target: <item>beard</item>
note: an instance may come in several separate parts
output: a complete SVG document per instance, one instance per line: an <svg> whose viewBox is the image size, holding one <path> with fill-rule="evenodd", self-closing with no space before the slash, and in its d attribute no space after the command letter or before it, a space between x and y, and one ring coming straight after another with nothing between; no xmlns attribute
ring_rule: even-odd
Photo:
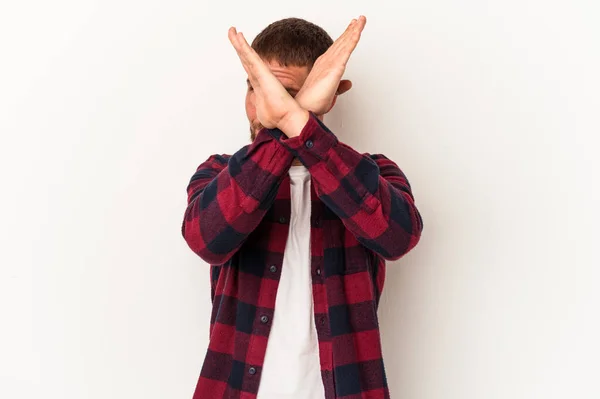
<svg viewBox="0 0 600 399"><path fill-rule="evenodd" d="M253 125L251 124L249 128L250 132L250 138L252 142L254 141L258 133L263 127L261 124L257 124Z"/></svg>

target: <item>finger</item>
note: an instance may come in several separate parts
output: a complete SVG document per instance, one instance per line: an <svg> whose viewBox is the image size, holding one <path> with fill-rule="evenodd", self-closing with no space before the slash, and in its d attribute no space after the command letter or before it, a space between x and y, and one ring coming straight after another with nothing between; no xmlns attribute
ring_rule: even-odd
<svg viewBox="0 0 600 399"><path fill-rule="evenodd" d="M263 70L267 68L263 61L253 48L249 45L244 36L240 31L238 34L238 40L240 47L241 53L244 58L249 66Z"/></svg>
<svg viewBox="0 0 600 399"><path fill-rule="evenodd" d="M263 83L268 85L267 81L271 80L271 84L275 83L280 85L280 83L275 77L267 66L254 49L250 46L241 32L233 31L232 32L235 36L232 41L236 45L236 50L244 68L248 75L248 78L252 86L259 96L261 92ZM282 85L281 88L284 90Z"/></svg>
<svg viewBox="0 0 600 399"><path fill-rule="evenodd" d="M231 34L232 37L230 39L235 48L238 55L245 66L249 68L253 67L256 62L256 59L252 57L251 50L252 50L247 44L243 36L243 33L233 30Z"/></svg>
<svg viewBox="0 0 600 399"><path fill-rule="evenodd" d="M357 27L358 30L361 31L363 30L367 20L366 21L366 16L362 15L360 15L357 21L358 22Z"/></svg>
<svg viewBox="0 0 600 399"><path fill-rule="evenodd" d="M352 19L345 30L336 41L339 44L345 41L350 34L351 34L355 26L357 21L356 19Z"/></svg>
<svg viewBox="0 0 600 399"><path fill-rule="evenodd" d="M357 21L356 19L353 19L349 24L345 30L336 40L330 47L329 50L334 51L344 42L347 37L352 31L354 26Z"/></svg>
<svg viewBox="0 0 600 399"><path fill-rule="evenodd" d="M342 46L350 40L355 36L357 31L361 33L366 23L366 17L362 15L357 19L353 19L350 23L347 28L344 32L336 41L336 47Z"/></svg>
<svg viewBox="0 0 600 399"><path fill-rule="evenodd" d="M351 53L354 49L360 37L360 35L366 23L366 17L362 15L357 19L353 19L345 31L328 50L327 55L335 59L340 58L345 65Z"/></svg>
<svg viewBox="0 0 600 399"><path fill-rule="evenodd" d="M324 55L326 57L331 54L337 52L339 48L345 40L345 39L350 33L356 21L354 18L349 24L345 30L333 43L328 49Z"/></svg>
<svg viewBox="0 0 600 399"><path fill-rule="evenodd" d="M240 58L248 75L248 78L251 84L255 91L260 91L260 87L261 75L260 65L263 61L259 58L258 60L252 58L252 52L244 44L248 45L242 33L240 32L237 37L240 48Z"/></svg>
<svg viewBox="0 0 600 399"><path fill-rule="evenodd" d="M355 45L358 41L366 23L366 17L361 15L357 21L353 24L350 30L347 35L346 34L340 44L340 48L344 48L350 45L350 46Z"/></svg>
<svg viewBox="0 0 600 399"><path fill-rule="evenodd" d="M336 51L337 55L344 64L347 62L358 43L360 39L362 30L363 30L366 23L366 18L363 16L361 16L353 28L351 33L346 37L344 41Z"/></svg>
<svg viewBox="0 0 600 399"><path fill-rule="evenodd" d="M241 54L243 58L245 63L249 70L249 78L252 83L253 79L257 85L261 79L268 78L268 75L272 74L270 70L266 65L262 59L256 52L248 43L241 32L238 35L238 39L240 46L241 50Z"/></svg>
<svg viewBox="0 0 600 399"><path fill-rule="evenodd" d="M237 38L237 31L235 27L230 27L228 31L228 37L236 52L239 52L239 44Z"/></svg>
<svg viewBox="0 0 600 399"><path fill-rule="evenodd" d="M241 46L238 37L238 33L235 27L231 27L228 32L228 37L245 69L248 67L245 65L245 61L243 56Z"/></svg>
<svg viewBox="0 0 600 399"><path fill-rule="evenodd" d="M248 75L249 79L253 85L253 86L257 85L257 79L256 79L248 61L248 57L245 55L245 51L243 47L242 43L240 39L241 32L237 32L236 27L231 27L228 32L228 37L234 48L241 62L244 69Z"/></svg>

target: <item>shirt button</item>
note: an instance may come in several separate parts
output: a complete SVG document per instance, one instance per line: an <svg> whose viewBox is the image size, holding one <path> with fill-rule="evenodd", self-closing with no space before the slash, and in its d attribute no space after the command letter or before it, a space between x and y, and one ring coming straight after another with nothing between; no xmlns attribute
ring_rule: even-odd
<svg viewBox="0 0 600 399"><path fill-rule="evenodd" d="M278 270L277 269L276 265L271 265L269 270L273 273L274 273Z"/></svg>
<svg viewBox="0 0 600 399"><path fill-rule="evenodd" d="M283 224L286 223L286 218L283 216L282 215L279 219L279 223Z"/></svg>
<svg viewBox="0 0 600 399"><path fill-rule="evenodd" d="M256 369L254 367L250 367L248 371L248 373L252 375L256 374Z"/></svg>
<svg viewBox="0 0 600 399"><path fill-rule="evenodd" d="M321 275L321 269L319 268L316 269L316 274L319 275Z"/></svg>
<svg viewBox="0 0 600 399"><path fill-rule="evenodd" d="M267 323L269 319L268 316L264 315L260 317L260 319L262 323Z"/></svg>
<svg viewBox="0 0 600 399"><path fill-rule="evenodd" d="M313 147L313 143L312 140L308 140L305 142L305 146L308 148L312 148Z"/></svg>
<svg viewBox="0 0 600 399"><path fill-rule="evenodd" d="M326 321L325 318L326 317L322 317L320 322L322 326L324 326Z"/></svg>
<svg viewBox="0 0 600 399"><path fill-rule="evenodd" d="M315 227L319 227L320 223L320 222L318 219L314 221L314 225Z"/></svg>

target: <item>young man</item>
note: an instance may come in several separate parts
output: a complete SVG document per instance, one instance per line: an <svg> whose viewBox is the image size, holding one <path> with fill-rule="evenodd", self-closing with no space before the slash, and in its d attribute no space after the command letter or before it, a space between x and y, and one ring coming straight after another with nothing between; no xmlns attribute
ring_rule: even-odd
<svg viewBox="0 0 600 399"><path fill-rule="evenodd" d="M366 20L362 15L334 42L322 28L299 18L288 18L269 25L249 46L243 35L231 27L228 35L249 77L246 104L252 142L231 155L214 154L198 167L188 186L188 203L181 231L190 248L211 266L211 297L213 305L210 329L210 342L193 399L332 399L389 398L376 312L385 279L385 260L396 260L412 249L419 240L423 225L407 179L396 164L381 154L361 154L342 142L323 124L323 116L335 105L336 97L351 88L351 81L341 80L346 64L362 33Z"/></svg>

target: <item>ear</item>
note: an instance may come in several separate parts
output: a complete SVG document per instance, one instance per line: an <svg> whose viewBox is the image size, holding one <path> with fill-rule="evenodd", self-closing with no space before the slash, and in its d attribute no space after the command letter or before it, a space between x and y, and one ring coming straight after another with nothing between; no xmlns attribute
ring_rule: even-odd
<svg viewBox="0 0 600 399"><path fill-rule="evenodd" d="M341 80L338 86L338 88L336 92L336 95L340 95L343 94L352 88L352 82L349 80Z"/></svg>

